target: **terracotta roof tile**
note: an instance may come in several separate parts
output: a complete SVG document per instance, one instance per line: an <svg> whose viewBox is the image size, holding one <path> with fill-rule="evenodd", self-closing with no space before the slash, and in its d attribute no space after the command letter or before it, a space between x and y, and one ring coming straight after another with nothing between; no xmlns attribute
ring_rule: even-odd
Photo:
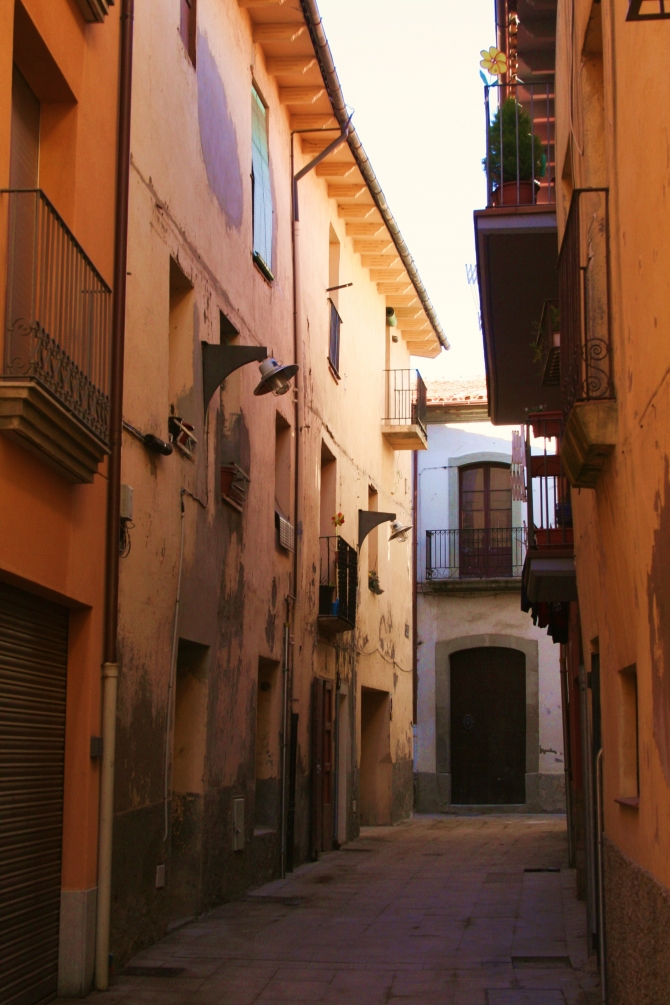
<svg viewBox="0 0 670 1005"><path fill-rule="evenodd" d="M475 377L473 378L463 378L459 380L435 380L426 382L428 404L456 404L483 403L487 402L486 382L484 377Z"/></svg>

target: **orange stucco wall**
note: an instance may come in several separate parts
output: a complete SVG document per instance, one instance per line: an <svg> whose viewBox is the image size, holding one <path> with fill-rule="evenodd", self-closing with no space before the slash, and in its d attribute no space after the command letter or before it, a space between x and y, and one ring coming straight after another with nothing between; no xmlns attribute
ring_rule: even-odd
<svg viewBox="0 0 670 1005"><path fill-rule="evenodd" d="M0 536L0 577L70 608L63 857L63 889L81 890L96 886L97 852L98 766L89 756L89 739L100 732L100 674L104 602L106 479L104 463L91 485L73 485L14 442L0 435L0 512L4 531ZM24 6L34 28L72 93L72 101L54 101L49 98L63 97L39 71L44 62L38 59L30 82L42 104L40 147L40 185L99 271L110 282L114 255L114 226L116 115L118 81L118 4L103 25L86 25L74 0L25 0ZM14 57L14 0L0 0L0 188L9 183L12 65ZM0 244L0 315L4 318L6 243L6 208L0 195L1 217Z"/></svg>
<svg viewBox="0 0 670 1005"><path fill-rule="evenodd" d="M599 186L609 187L611 275L610 301L614 375L618 414L618 442L595 490L573 490L576 558L585 660L597 645L600 652L603 724L605 833L627 856L670 887L670 746L668 741L670 690L668 683L670 567L668 561L670 506L670 351L667 330L670 295L670 250L666 234L670 195L668 171L668 110L659 88L657 55L670 41L670 22L626 23L627 0L612 0L596 5L580 0L573 5L561 0L558 11L557 62L557 173L576 187ZM619 671L633 663L637 665L640 793L639 811L616 803L620 790ZM564 180L558 231L563 232L571 185ZM602 59L601 115L597 98L598 59ZM601 38L602 56L598 55L594 38ZM593 18L602 10L602 31Z"/></svg>

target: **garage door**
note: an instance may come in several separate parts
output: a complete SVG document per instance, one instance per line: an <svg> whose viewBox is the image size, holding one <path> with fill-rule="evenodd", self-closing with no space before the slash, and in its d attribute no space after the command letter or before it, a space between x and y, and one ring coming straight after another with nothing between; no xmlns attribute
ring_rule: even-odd
<svg viewBox="0 0 670 1005"><path fill-rule="evenodd" d="M34 1005L54 998L57 986L64 763L68 616L67 609L0 583L0 975L0 1005Z"/></svg>

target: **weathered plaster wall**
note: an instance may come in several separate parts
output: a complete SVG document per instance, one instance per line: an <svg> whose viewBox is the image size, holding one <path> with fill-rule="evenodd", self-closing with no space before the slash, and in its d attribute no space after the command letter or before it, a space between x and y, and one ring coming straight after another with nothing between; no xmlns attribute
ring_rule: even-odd
<svg viewBox="0 0 670 1005"><path fill-rule="evenodd" d="M572 5L560 0L558 13L557 124L559 171L572 177L575 186L599 184L609 188L610 314L614 387L617 401L618 429L616 446L595 490L573 492L577 572L584 657L587 668L593 651L600 653L604 782L604 827L609 842L606 926L614 941L609 959L612 1002L627 1002L632 987L641 1000L656 1000L668 965L668 950L650 944L652 922L636 910L644 902L657 919L670 882L670 748L667 731L670 703L667 681L668 629L668 458L670 451L670 360L665 319L669 294L668 251L663 224L668 212L668 111L653 94L653 53L670 38L669 22L626 23L626 0L610 0L594 7L585 0ZM635 664L637 672L637 716L639 759L639 809L616 802L623 793L625 773L620 732L623 710L620 670ZM594 64L594 49L602 48L599 99L593 101L594 73L581 83L581 63ZM563 233L571 185L564 185L564 198L559 210L559 235ZM602 106L602 128L597 128L600 102Z"/></svg>
<svg viewBox="0 0 670 1005"><path fill-rule="evenodd" d="M250 364L230 376L203 416L200 341L219 342L219 310L240 332L238 343L263 345L282 362L293 361L293 284L291 250L289 120L259 49L252 44L249 17L235 2L198 2L197 70L191 65L178 33L176 17L158 17L153 3L136 10L130 245L124 417L137 428L166 439L170 408L195 427L195 457L151 455L131 433L124 434L123 481L136 490L131 552L122 562L121 599L122 674L119 694L114 883L114 951L120 961L161 934L175 908L170 902L171 820L180 812L180 835L198 851L193 856L180 844L180 862L201 878L196 913L278 874L280 826L255 828L256 724L259 660L281 662L287 597L291 597L292 712L299 714L294 861L310 854L310 702L313 675L341 680L349 748L342 751L342 833L347 840L357 834L358 743L361 686L379 688L394 698L390 724L394 819L411 812L411 631L411 544L387 544L380 529L380 573L386 593L378 599L367 590L367 556L363 554L357 631L329 643L317 636L321 454L324 442L337 462L336 508L346 515L341 535L356 548L358 507L366 508L370 484L379 491L379 509L395 511L403 523L410 523L410 454L391 451L380 435L386 350L385 300L362 267L324 180L311 174L300 183L303 346L297 385L305 408L300 440L302 476L298 582L294 582L292 557L277 546L274 519L275 428L278 414L295 444L294 395L254 397L258 368ZM172 726L168 730L169 680L183 531L178 637L208 648L207 739L202 797L168 801L168 837L165 841L164 767L167 742L169 796ZM268 283L251 261L251 81L267 101L274 216L273 283ZM341 242L340 281L355 284L338 298L343 324L339 383L327 364L330 227ZM220 500L219 466L234 460L250 475L242 513ZM177 329L170 333L170 258L190 283ZM233 799L245 797L244 849L233 853ZM391 366L407 366L406 346L394 345ZM155 889L156 866L167 864L167 887ZM265 790L279 785L277 766L261 779ZM296 168L308 161L296 147ZM293 513L293 459L290 478Z"/></svg>

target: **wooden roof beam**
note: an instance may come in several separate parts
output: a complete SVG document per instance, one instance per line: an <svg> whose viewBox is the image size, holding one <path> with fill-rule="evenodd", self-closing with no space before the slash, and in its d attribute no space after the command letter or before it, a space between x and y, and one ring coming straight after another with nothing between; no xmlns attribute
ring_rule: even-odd
<svg viewBox="0 0 670 1005"><path fill-rule="evenodd" d="M363 255L382 255L389 251L394 246L390 237L386 240L370 240L354 239L354 253L359 253Z"/></svg>
<svg viewBox="0 0 670 1005"><path fill-rule="evenodd" d="M260 43L274 41L295 41L306 29L306 24L298 22L275 22L271 23L254 23L253 28L253 42Z"/></svg>
<svg viewBox="0 0 670 1005"><path fill-rule="evenodd" d="M357 198L366 191L366 184L361 179L361 182L356 182L328 185L328 196L335 199L344 197L353 198Z"/></svg>
<svg viewBox="0 0 670 1005"><path fill-rule="evenodd" d="M402 295L410 292L413 287L409 281L394 283L388 282L378 283L377 286L378 292L383 295L391 296L395 294Z"/></svg>
<svg viewBox="0 0 670 1005"><path fill-rule="evenodd" d="M375 283L387 281L394 282L400 281L401 277L407 278L401 263L399 261L397 269L390 267L387 269L370 269L370 280Z"/></svg>
<svg viewBox="0 0 670 1005"><path fill-rule="evenodd" d="M327 159L316 166L315 170L317 177L332 178L344 178L351 174L356 168L355 162L337 161L330 161Z"/></svg>
<svg viewBox="0 0 670 1005"><path fill-rule="evenodd" d="M279 96L281 104L312 104L320 98L325 93L325 89L321 87L310 87L297 86L293 87L279 87Z"/></svg>
<svg viewBox="0 0 670 1005"><path fill-rule="evenodd" d="M247 9L252 8L268 8L274 6L283 6L286 0L238 0L239 7Z"/></svg>
<svg viewBox="0 0 670 1005"><path fill-rule="evenodd" d="M333 131L333 138L335 138L335 133L339 131L339 126L335 117L330 114L299 114L291 117L291 129L295 131L306 130L317 130L328 129Z"/></svg>
<svg viewBox="0 0 670 1005"><path fill-rule="evenodd" d="M346 233L347 237L366 237L373 238L377 237L385 231L385 224L381 221L368 223L362 222L346 223Z"/></svg>
<svg viewBox="0 0 670 1005"><path fill-rule="evenodd" d="M363 220L369 217L372 213L377 211L374 204L367 204L338 204L338 216L340 219L356 221L357 220Z"/></svg>
<svg viewBox="0 0 670 1005"><path fill-rule="evenodd" d="M395 308L403 306L408 307L420 303L419 299L415 291L409 292L411 293L400 295L392 295L386 297L386 306Z"/></svg>
<svg viewBox="0 0 670 1005"><path fill-rule="evenodd" d="M307 55L297 55L299 56L279 57L267 57L266 64L268 72L273 75L293 73L302 74L306 73L315 63L316 59Z"/></svg>
<svg viewBox="0 0 670 1005"><path fill-rule="evenodd" d="M389 267L402 266L402 262L395 249L389 253L375 254L363 254L361 263L364 268L375 269L384 269ZM387 300L387 305L392 306L390 305Z"/></svg>

